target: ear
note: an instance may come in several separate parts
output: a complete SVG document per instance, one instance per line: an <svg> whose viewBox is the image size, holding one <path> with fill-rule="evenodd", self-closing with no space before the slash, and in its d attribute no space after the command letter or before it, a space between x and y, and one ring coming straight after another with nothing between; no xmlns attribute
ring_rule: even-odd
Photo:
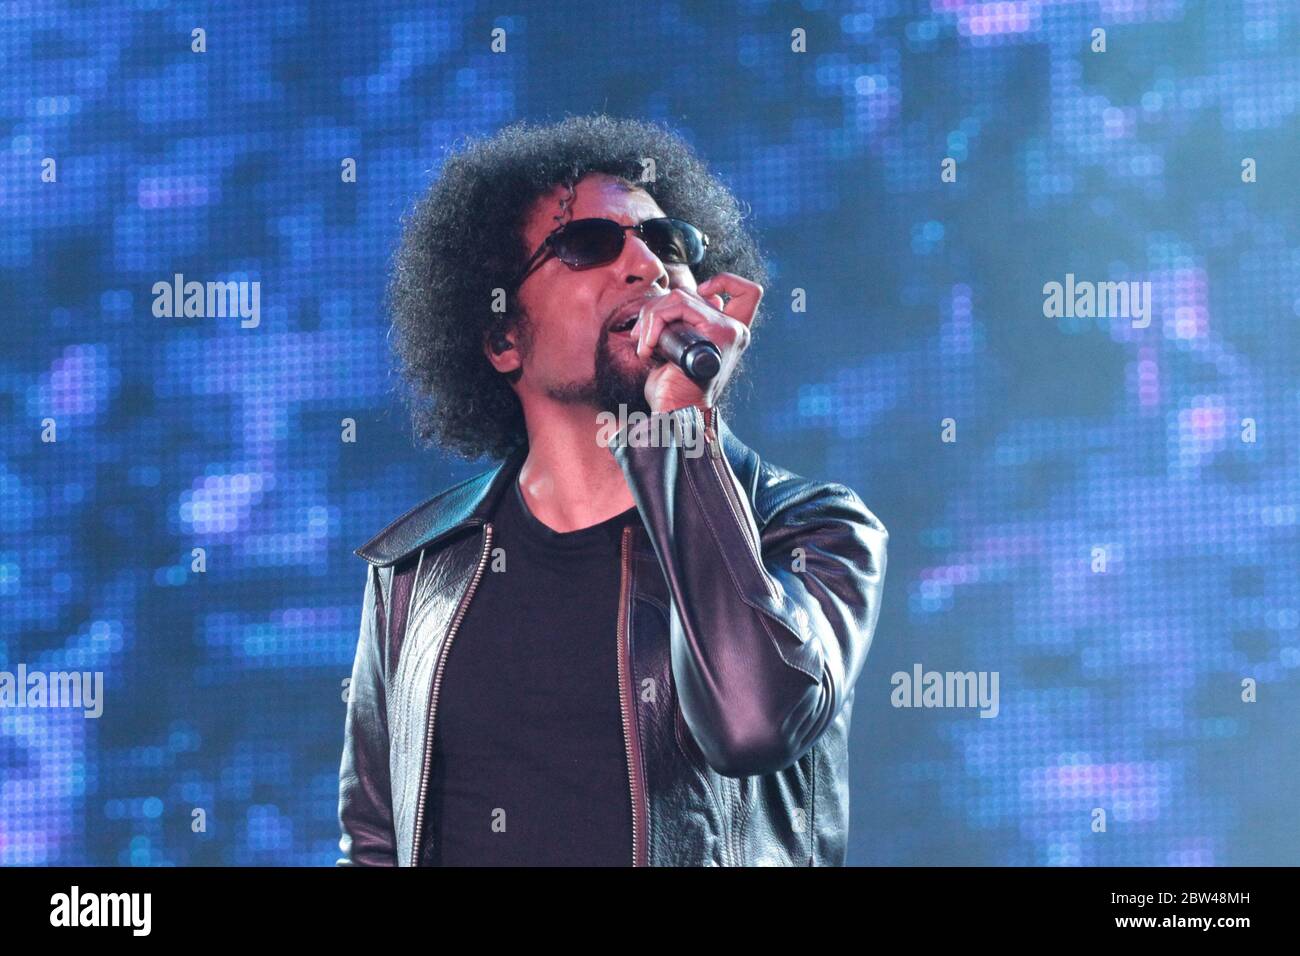
<svg viewBox="0 0 1300 956"><path fill-rule="evenodd" d="M514 336L508 334L503 336L509 347L498 352L492 345L491 335L484 337L483 346L484 355L497 371L503 373L508 373L521 367L521 360Z"/></svg>

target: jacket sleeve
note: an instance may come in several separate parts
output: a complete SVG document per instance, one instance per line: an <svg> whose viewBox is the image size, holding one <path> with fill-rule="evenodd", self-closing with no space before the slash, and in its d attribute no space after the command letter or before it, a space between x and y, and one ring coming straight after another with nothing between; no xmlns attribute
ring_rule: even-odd
<svg viewBox="0 0 1300 956"><path fill-rule="evenodd" d="M611 445L652 540L671 595L671 667L685 721L710 765L721 774L735 777L776 772L791 765L806 753L839 713L863 665L878 618L886 561L887 530L849 487L794 477L762 527L718 443L715 419L708 424L699 408L689 406L626 425ZM646 440L648 435L688 436L671 442ZM670 433L658 419L672 417Z"/></svg>
<svg viewBox="0 0 1300 956"><path fill-rule="evenodd" d="M349 688L340 776L339 807L338 813L341 830L339 866L396 866L397 860L392 813L389 765L389 741L382 642L384 613L378 586L379 570L368 566L359 638Z"/></svg>

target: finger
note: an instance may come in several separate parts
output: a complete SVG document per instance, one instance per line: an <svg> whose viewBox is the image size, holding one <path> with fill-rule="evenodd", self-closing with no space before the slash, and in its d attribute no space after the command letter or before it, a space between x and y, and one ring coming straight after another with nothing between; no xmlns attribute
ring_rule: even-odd
<svg viewBox="0 0 1300 956"><path fill-rule="evenodd" d="M692 404L699 404L707 399L706 391L692 381L673 363L666 363L653 370L647 378L645 393L647 401L654 410L680 408Z"/></svg>
<svg viewBox="0 0 1300 956"><path fill-rule="evenodd" d="M659 336L659 327L662 321L653 307L669 297L665 296L660 299L648 304L642 308L635 326L637 334L637 345L636 352L639 357L644 357L652 353Z"/></svg>
<svg viewBox="0 0 1300 956"><path fill-rule="evenodd" d="M723 350L739 340L741 349L747 347L749 335L748 326L715 309L696 295L685 290L674 290L674 292L655 300L643 307L639 321L645 323L644 331L638 330L638 343L645 343L644 351L638 346L638 354L652 355L666 326L679 321L689 326Z"/></svg>
<svg viewBox="0 0 1300 956"><path fill-rule="evenodd" d="M727 303L727 314L746 325L750 325L764 293L762 286L732 273L723 272L709 278L698 286L698 293L703 297L713 296L718 292L725 292L731 298Z"/></svg>
<svg viewBox="0 0 1300 956"><path fill-rule="evenodd" d="M638 338L637 353L640 358L652 353L655 345L658 341L659 331L662 325L662 321L646 307L638 321Z"/></svg>
<svg viewBox="0 0 1300 956"><path fill-rule="evenodd" d="M639 342L646 342L649 350L653 350L665 325L680 321L704 331L726 321L726 317L718 318L709 304L683 289L675 289L668 294L652 301L643 307L638 321L644 326L638 337Z"/></svg>
<svg viewBox="0 0 1300 956"><path fill-rule="evenodd" d="M706 295L701 293L699 289L693 291L689 290L684 287L677 287L674 291L678 291L689 298L696 299L704 302L720 312L724 312L726 303L720 294Z"/></svg>
<svg viewBox="0 0 1300 956"><path fill-rule="evenodd" d="M666 324L679 320L681 310L673 308L668 296L664 296L643 307L638 320L638 355L647 356L652 355Z"/></svg>
<svg viewBox="0 0 1300 956"><path fill-rule="evenodd" d="M682 292L688 295L699 299L709 305L717 311L725 314L727 305L721 294L702 295L698 289L694 292L690 292L683 287L680 287Z"/></svg>

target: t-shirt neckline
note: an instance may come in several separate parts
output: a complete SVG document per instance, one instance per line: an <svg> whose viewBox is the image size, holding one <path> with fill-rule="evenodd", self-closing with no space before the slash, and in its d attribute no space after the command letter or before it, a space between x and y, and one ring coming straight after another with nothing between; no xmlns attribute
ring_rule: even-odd
<svg viewBox="0 0 1300 956"><path fill-rule="evenodd" d="M607 538L616 538L622 528L636 518L637 510L635 506L594 525L565 532L555 531L532 514L523 496L521 487L517 478L512 481L514 505L517 509L523 527L528 536L538 542L550 547L567 548L583 548Z"/></svg>

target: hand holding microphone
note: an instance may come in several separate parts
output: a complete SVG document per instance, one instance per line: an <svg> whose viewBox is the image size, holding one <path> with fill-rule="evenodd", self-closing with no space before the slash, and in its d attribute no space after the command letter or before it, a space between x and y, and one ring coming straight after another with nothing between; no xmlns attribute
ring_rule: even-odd
<svg viewBox="0 0 1300 956"><path fill-rule="evenodd" d="M636 326L638 356L654 354L664 359L664 364L654 369L648 377L645 390L647 401L653 411L668 411L691 405L706 407L714 405L750 339L749 328L763 293L761 285L730 273L720 273L702 282L694 293L679 286L643 305ZM720 292L729 295L725 303Z"/></svg>

